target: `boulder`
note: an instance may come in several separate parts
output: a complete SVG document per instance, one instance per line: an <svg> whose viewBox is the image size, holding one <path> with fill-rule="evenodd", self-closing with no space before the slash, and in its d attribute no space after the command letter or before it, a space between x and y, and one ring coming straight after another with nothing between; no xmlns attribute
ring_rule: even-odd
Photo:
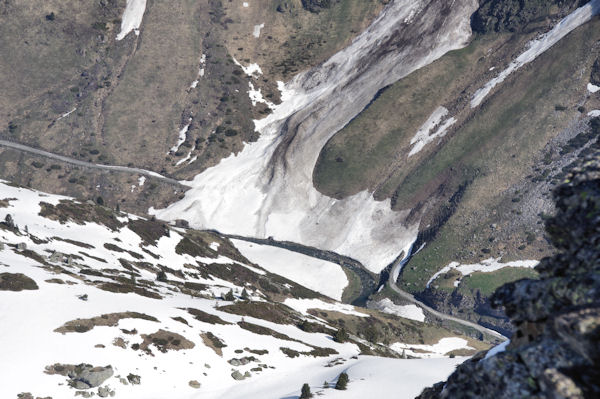
<svg viewBox="0 0 600 399"><path fill-rule="evenodd" d="M70 379L69 384L77 389L88 389L98 387L114 374L114 372L111 366L101 367L94 367L88 364L80 364L67 374Z"/></svg>

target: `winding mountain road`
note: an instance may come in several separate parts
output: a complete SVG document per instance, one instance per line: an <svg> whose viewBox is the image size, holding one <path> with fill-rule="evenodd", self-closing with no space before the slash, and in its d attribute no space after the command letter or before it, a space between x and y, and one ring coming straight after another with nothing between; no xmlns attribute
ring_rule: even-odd
<svg viewBox="0 0 600 399"><path fill-rule="evenodd" d="M155 172L139 168L114 165L107 165L99 164L83 161L57 154L18 143L0 139L0 146L6 147L20 151L29 153L52 159L82 167L101 170L121 172L141 175L159 180L169 184L177 186L182 188L187 186L181 182L176 180L159 174Z"/></svg>
<svg viewBox="0 0 600 399"><path fill-rule="evenodd" d="M237 235L230 235L219 233L229 238L237 239L255 243L261 245L267 245L282 248L309 256L314 258L336 263L351 270L359 276L362 286L361 294L352 304L356 306L363 306L370 294L374 292L377 287L373 278L366 270L364 266L358 261L349 257L340 255L331 251L326 251L292 242L287 242L270 239L262 239ZM442 313L430 307L417 299L411 294L399 288L392 277L398 275L399 270L406 261L406 257L399 257L392 267L388 282L391 289L404 299L422 308L439 319L451 321L476 330L483 334L487 334L499 339L504 340L508 338L499 333L475 323Z"/></svg>
<svg viewBox="0 0 600 399"><path fill-rule="evenodd" d="M478 324L446 314L440 312L430 307L417 299L411 294L399 288L393 278L388 279L389 287L400 296L404 299L422 308L433 315L441 319L455 322L464 326L476 329L478 331L484 334L488 334L500 339L504 340L508 337L506 337L496 331L484 327ZM398 275L400 266L402 267L404 259L400 259L395 262L390 273L390 276L394 276Z"/></svg>

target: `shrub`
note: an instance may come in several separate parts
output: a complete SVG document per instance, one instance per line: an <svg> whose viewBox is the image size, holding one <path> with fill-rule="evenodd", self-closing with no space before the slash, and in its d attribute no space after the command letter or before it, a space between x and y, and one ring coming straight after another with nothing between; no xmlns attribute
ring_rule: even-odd
<svg viewBox="0 0 600 399"><path fill-rule="evenodd" d="M334 335L334 341L339 343L343 343L347 341L349 337L348 334L344 328L339 328Z"/></svg>
<svg viewBox="0 0 600 399"><path fill-rule="evenodd" d="M301 394L300 399L307 399L313 397L312 393L311 393L309 385L306 383L304 383L301 390Z"/></svg>
<svg viewBox="0 0 600 399"><path fill-rule="evenodd" d="M348 381L348 377L347 373L343 372L344 373L341 373L336 384L335 389L340 390L346 390L347 388Z"/></svg>
<svg viewBox="0 0 600 399"><path fill-rule="evenodd" d="M157 273L157 275L156 280L162 282L168 282L168 279L166 273L162 270Z"/></svg>
<svg viewBox="0 0 600 399"><path fill-rule="evenodd" d="M233 293L233 290L231 290L224 296L224 300L229 301L235 301L235 297Z"/></svg>

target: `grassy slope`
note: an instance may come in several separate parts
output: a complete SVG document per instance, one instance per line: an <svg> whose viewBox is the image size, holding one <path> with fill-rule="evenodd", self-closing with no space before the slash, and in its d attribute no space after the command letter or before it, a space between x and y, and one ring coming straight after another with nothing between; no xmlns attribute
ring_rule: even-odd
<svg viewBox="0 0 600 399"><path fill-rule="evenodd" d="M536 258L546 252L535 207L511 201L524 195L513 187L524 183L535 161L541 158L544 146L575 118L580 115L576 108L585 101L585 88L592 59L588 50L598 38L598 20L577 30L537 60L509 78L502 87L473 113L468 107L469 95L495 75L506 60L514 57L529 36L492 35L478 36L467 48L449 53L438 61L389 87L372 104L331 140L322 152L314 173L315 187L328 195L343 197L365 189L375 190L378 198L392 197L398 209L420 207L426 211L421 228L435 223L439 209L446 207L446 201L461 184L470 183L454 214L432 242L411 261L403 276L404 288L414 292L424 288L424 284L433 273L451 261L476 261L492 256L501 256L505 260ZM458 120L457 129L442 140L428 144L417 156L407 158L411 137L438 105L445 105ZM528 231L535 238L532 243L527 240ZM432 210L428 201L439 200ZM490 224L500 225L494 232L489 228ZM574 75L572 71L580 69L582 73Z"/></svg>
<svg viewBox="0 0 600 399"><path fill-rule="evenodd" d="M400 187L399 198L407 198L445 170L456 165L462 165L466 177L476 178L467 191L455 214L439 232L435 241L414 257L403 276L405 287L412 291L422 289L429 275L452 260L478 260L490 255L478 251L491 245L488 241L490 224L520 217L518 213L522 206L509 200L515 196L510 187L522 180L531 170L532 158L540 157L540 152L549 140L562 130L572 118L578 117L577 104L584 99L588 73L574 75L572 71L579 67L588 63L588 50L599 37L598 28L600 23L596 20L573 33L533 63L508 80L503 89L487 101L476 115L432 157L411 174ZM507 237L509 246L503 249L496 246L497 252L492 249L491 255L514 259L524 256L515 247L524 241L525 231L517 236ZM556 111L556 105L567 106L566 111ZM475 256L468 253L469 248L475 250Z"/></svg>

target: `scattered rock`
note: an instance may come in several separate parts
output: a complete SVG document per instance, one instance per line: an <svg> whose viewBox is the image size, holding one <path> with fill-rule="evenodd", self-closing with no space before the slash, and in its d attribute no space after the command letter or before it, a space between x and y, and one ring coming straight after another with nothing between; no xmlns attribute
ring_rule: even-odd
<svg viewBox="0 0 600 399"><path fill-rule="evenodd" d="M97 326L117 326L120 320L129 318L134 319L139 319L158 322L158 319L148 315L136 312L122 312L118 313L105 314L88 319L78 319L67 322L62 326L54 330L55 332L64 333L73 333L71 332L83 333L91 330Z"/></svg>
<svg viewBox="0 0 600 399"><path fill-rule="evenodd" d="M135 375L130 373L127 377L127 381L133 385L137 385L141 384L141 378L139 375Z"/></svg>
<svg viewBox="0 0 600 399"><path fill-rule="evenodd" d="M242 374L237 370L235 370L231 375L234 380L243 380L250 377L250 373L248 372L244 373L246 374Z"/></svg>
<svg viewBox="0 0 600 399"><path fill-rule="evenodd" d="M106 386L102 387L99 387L98 390L98 396L104 398L111 396L111 397L115 396L115 391Z"/></svg>
<svg viewBox="0 0 600 399"><path fill-rule="evenodd" d="M128 342L123 339L124 338L118 337L113 340L113 345L121 348L126 349L127 347Z"/></svg>
<svg viewBox="0 0 600 399"><path fill-rule="evenodd" d="M150 348L149 350L150 345L154 345L158 350L164 353L170 350L178 350L191 349L195 347L195 344L181 335L176 333L167 331L161 329L156 332L148 335L142 334L141 336L143 340L139 348L151 354Z"/></svg>
<svg viewBox="0 0 600 399"><path fill-rule="evenodd" d="M191 380L190 382L189 380L189 386L193 388L198 389L202 386L201 385L199 382L195 380Z"/></svg>

